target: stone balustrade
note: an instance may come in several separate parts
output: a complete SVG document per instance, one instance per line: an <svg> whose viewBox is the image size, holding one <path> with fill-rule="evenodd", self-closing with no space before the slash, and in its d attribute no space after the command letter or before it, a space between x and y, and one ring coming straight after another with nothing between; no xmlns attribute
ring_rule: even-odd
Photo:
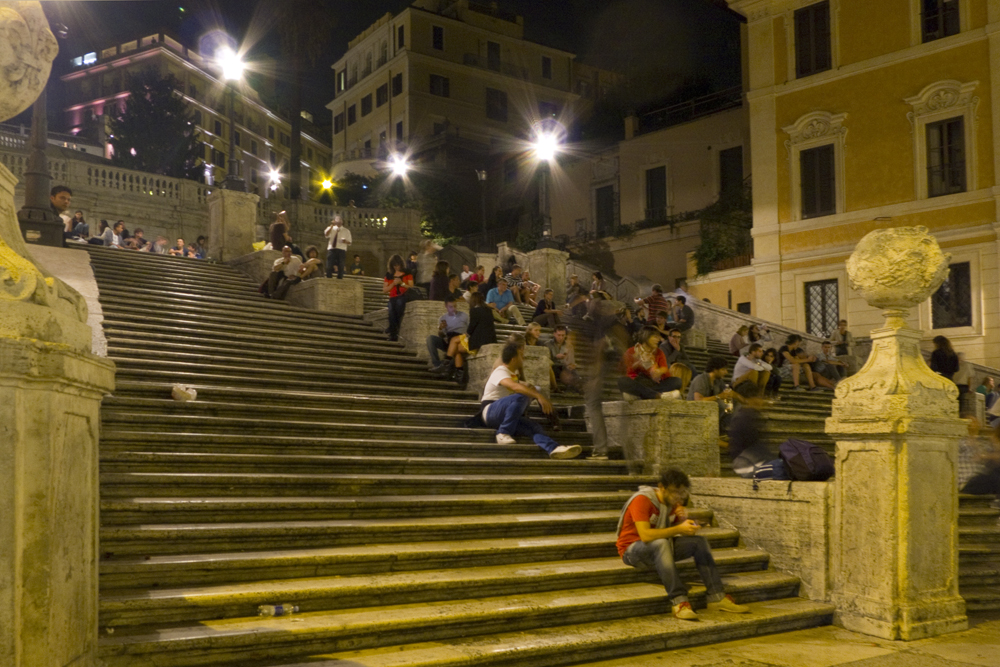
<svg viewBox="0 0 1000 667"><path fill-rule="evenodd" d="M330 278L313 278L293 286L289 289L286 300L290 304L304 308L341 315L356 316L362 316L364 311L363 288L359 281Z"/></svg>
<svg viewBox="0 0 1000 667"><path fill-rule="evenodd" d="M719 428L718 407L715 402L656 399L650 400L605 402L602 407L609 443L611 447L621 447L627 458L636 469L632 471L647 476L654 476L669 468L679 468L692 476L705 477L718 477L721 473L718 443Z"/></svg>
<svg viewBox="0 0 1000 667"><path fill-rule="evenodd" d="M429 353L427 349L426 342L428 336L437 334L440 318L446 313L445 302L438 301L421 300L408 303L400 329L399 340L405 344L406 350L415 353L420 360L429 360ZM468 304L462 300L456 303L456 309L463 312L468 313L469 309Z"/></svg>
<svg viewBox="0 0 1000 667"><path fill-rule="evenodd" d="M528 384L537 388L541 394L548 398L550 394L550 383L551 361L547 347L538 346L525 347L524 362L522 376ZM481 396L482 392L489 377L492 372L495 361L500 357L504 344L499 343L482 346L477 354L467 359L469 377L468 388Z"/></svg>

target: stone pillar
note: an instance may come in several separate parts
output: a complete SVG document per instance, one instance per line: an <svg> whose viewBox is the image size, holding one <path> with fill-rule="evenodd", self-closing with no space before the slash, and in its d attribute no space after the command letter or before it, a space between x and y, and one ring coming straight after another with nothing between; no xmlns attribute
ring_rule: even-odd
<svg viewBox="0 0 1000 667"><path fill-rule="evenodd" d="M826 431L837 439L833 565L836 622L848 629L888 639L914 640L967 628L964 600L958 595L958 503L956 477L958 440L966 428L958 418L956 385L929 370L920 352L921 332L907 327L906 319L909 309L927 299L948 275L948 259L924 227L877 230L864 237L846 265L851 284L872 306L885 309L886 326L872 331L872 352L863 370L839 383Z"/></svg>
<svg viewBox="0 0 1000 667"><path fill-rule="evenodd" d="M679 468L691 476L706 477L719 477L721 473L718 440L718 405L713 402L656 399L658 400L616 401L603 403L603 414L610 444L621 448L632 465L633 472L654 476L671 467Z"/></svg>
<svg viewBox="0 0 1000 667"><path fill-rule="evenodd" d="M528 253L531 280L541 285L543 289L552 289L554 293L554 303L563 304L566 300L566 266L569 258L569 254L561 250L549 248L541 248Z"/></svg>
<svg viewBox="0 0 1000 667"><path fill-rule="evenodd" d="M426 343L427 336L438 333L439 320L446 312L445 303L441 301L420 300L411 302L407 304L400 330L399 340L404 343L407 350L416 353L418 358L425 361L429 359ZM456 303L456 309L468 313L468 304L464 300Z"/></svg>
<svg viewBox="0 0 1000 667"><path fill-rule="evenodd" d="M255 283L259 285L269 277L275 261L282 257L281 252L270 250L262 250L248 254L231 257L225 263L248 277Z"/></svg>
<svg viewBox="0 0 1000 667"><path fill-rule="evenodd" d="M216 187L207 199L209 210L208 250L210 256L219 261L224 261L252 252L256 234L258 195Z"/></svg>
<svg viewBox="0 0 1000 667"><path fill-rule="evenodd" d="M524 364L522 375L527 383L538 388L541 394L547 398L550 396L550 378L551 360L547 348L539 346L525 347ZM469 377L468 389L481 395L495 363L503 350L504 344L497 343L482 346L477 355L470 357L467 361Z"/></svg>
<svg viewBox="0 0 1000 667"><path fill-rule="evenodd" d="M14 176L0 164L0 272L5 278L0 285L0 494L0 664L13 667L48 665L95 666L98 629L98 445L101 397L114 388L114 364L91 354L92 331L86 324L88 310L80 294L35 266L21 237L13 205Z"/></svg>
<svg viewBox="0 0 1000 667"><path fill-rule="evenodd" d="M356 316L361 317L364 313L364 304L363 287L361 281L330 278L313 278L293 286L289 289L286 299L288 303L299 307L342 315Z"/></svg>

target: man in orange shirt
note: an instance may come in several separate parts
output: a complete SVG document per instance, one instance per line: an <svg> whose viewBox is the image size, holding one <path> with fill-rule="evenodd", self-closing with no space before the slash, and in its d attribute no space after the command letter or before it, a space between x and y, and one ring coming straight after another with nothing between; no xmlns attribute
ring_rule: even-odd
<svg viewBox="0 0 1000 667"><path fill-rule="evenodd" d="M690 480L683 471L670 469L661 474L657 488L643 486L627 501L619 520L617 534L617 549L624 563L642 570L655 569L671 601L673 615L678 619L695 621L699 618L692 608L687 596L687 588L677 574L675 561L693 557L706 588L709 611L723 611L733 613L749 613L749 607L736 604L732 597L725 592L707 540L697 534L701 527L697 521L688 518L685 507L690 493Z"/></svg>

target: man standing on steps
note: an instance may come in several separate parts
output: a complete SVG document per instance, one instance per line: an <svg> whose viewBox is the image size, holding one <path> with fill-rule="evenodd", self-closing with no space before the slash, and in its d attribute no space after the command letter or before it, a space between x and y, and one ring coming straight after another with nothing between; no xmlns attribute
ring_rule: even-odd
<svg viewBox="0 0 1000 667"><path fill-rule="evenodd" d="M501 358L502 364L493 370L485 386L481 402L481 419L487 427L496 429L496 440L498 444L512 444L516 442L514 436L532 436L534 442L554 459L569 459L578 457L583 449L578 445L562 446L545 434L541 426L523 415L532 401L536 399L546 415L552 414L552 404L533 387L518 382L517 376L523 365L523 347L509 342L502 350Z"/></svg>
<svg viewBox="0 0 1000 667"><path fill-rule="evenodd" d="M326 260L326 277L331 278L335 265L338 273L338 279L342 279L346 264L346 257L347 251L352 242L351 232L343 224L341 216L336 215L329 226L324 230L324 236L329 239Z"/></svg>
<svg viewBox="0 0 1000 667"><path fill-rule="evenodd" d="M698 522L689 518L685 509L690 494L690 480L683 471L668 468L660 477L657 488L642 486L625 504L618 523L616 546L624 564L643 570L655 569L671 601L673 615L678 619L693 621L699 620L687 597L687 588L676 572L676 561L693 557L699 573L706 588L709 611L722 611L732 613L749 613L749 607L736 604L732 597L725 593L710 547L704 537L697 534L701 528Z"/></svg>

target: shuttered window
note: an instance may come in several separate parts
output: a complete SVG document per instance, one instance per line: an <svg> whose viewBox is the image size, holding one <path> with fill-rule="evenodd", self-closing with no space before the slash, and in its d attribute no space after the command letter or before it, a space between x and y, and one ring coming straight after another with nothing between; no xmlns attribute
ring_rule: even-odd
<svg viewBox="0 0 1000 667"><path fill-rule="evenodd" d="M835 155L833 144L800 151L801 214L803 219L835 214L836 210Z"/></svg>
<svg viewBox="0 0 1000 667"><path fill-rule="evenodd" d="M828 70L832 67L831 44L831 30L829 2L825 1L797 10L794 14L795 34L796 76L800 78Z"/></svg>

